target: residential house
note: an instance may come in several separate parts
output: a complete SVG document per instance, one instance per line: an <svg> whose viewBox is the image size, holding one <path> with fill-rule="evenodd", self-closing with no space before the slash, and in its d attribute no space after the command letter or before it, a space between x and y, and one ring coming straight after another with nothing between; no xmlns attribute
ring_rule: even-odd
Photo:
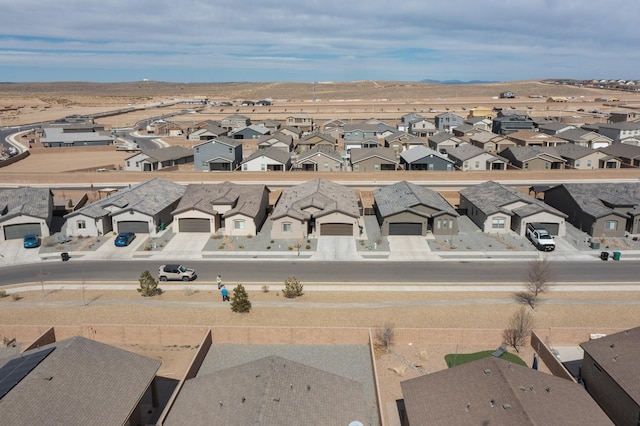
<svg viewBox="0 0 640 426"><path fill-rule="evenodd" d="M491 356L400 382L402 394L399 425L404 426L429 425L554 425L614 425L609 418L580 385L568 380L524 366Z"/></svg>
<svg viewBox="0 0 640 426"><path fill-rule="evenodd" d="M446 153L458 147L458 146L464 142L459 138L449 133L439 132L428 138L428 144L429 148L442 153Z"/></svg>
<svg viewBox="0 0 640 426"><path fill-rule="evenodd" d="M132 232L156 236L159 230L163 229L172 222L171 213L177 205L185 190L185 186L160 178L155 178L150 180L121 189L105 197L65 215L66 223L66 235L71 236L95 236L106 235L112 232Z"/></svg>
<svg viewBox="0 0 640 426"><path fill-rule="evenodd" d="M225 137L219 137L214 139L208 140L193 146L194 156L194 167L195 171L233 171L237 169L241 163L243 154L241 141L235 140Z"/></svg>
<svg viewBox="0 0 640 426"><path fill-rule="evenodd" d="M410 123L414 121L419 121L425 119L423 115L413 112L415 113L410 113L406 114L401 117L400 122L397 126L398 131L406 132L410 132Z"/></svg>
<svg viewBox="0 0 640 426"><path fill-rule="evenodd" d="M241 163L241 167L242 171L286 171L290 169L291 165L291 154L281 149L275 147L271 147L266 149L259 149L246 158Z"/></svg>
<svg viewBox="0 0 640 426"><path fill-rule="evenodd" d="M309 150L305 151L299 155L293 167L294 170L311 171L317 172L320 171L343 171L344 163L341 154L333 149L320 145Z"/></svg>
<svg viewBox="0 0 640 426"><path fill-rule="evenodd" d="M279 132L288 135L292 136L293 140L295 141L300 139L304 133L301 129L294 126L285 126L279 130Z"/></svg>
<svg viewBox="0 0 640 426"><path fill-rule="evenodd" d="M565 168L585 170L602 169L621 168L621 160L597 150L583 146L575 145L571 143L560 145L554 148L562 157L566 161Z"/></svg>
<svg viewBox="0 0 640 426"><path fill-rule="evenodd" d="M234 114L235 115L228 116L223 118L220 123L220 127L230 132L234 131L237 129L243 128L252 124L250 118L242 115Z"/></svg>
<svg viewBox="0 0 640 426"><path fill-rule="evenodd" d="M372 138L367 139L359 140L344 140L344 150L348 153L350 153L352 149L369 148L375 148L379 146L384 146L383 141L378 139Z"/></svg>
<svg viewBox="0 0 640 426"><path fill-rule="evenodd" d="M429 137L436 133L437 131L435 124L425 118L419 118L413 120L409 122L408 133L412 134L419 137Z"/></svg>
<svg viewBox="0 0 640 426"><path fill-rule="evenodd" d="M545 123L538 126L538 132L553 136L558 136L562 133L569 130L573 130L577 128L576 126L569 124L564 123L557 121L550 121L552 122Z"/></svg>
<svg viewBox="0 0 640 426"><path fill-rule="evenodd" d="M349 141L362 141L368 139L377 139L383 137L381 133L379 125L375 123L371 124L363 123L359 123L357 124L347 124L343 126L343 137L345 144Z"/></svg>
<svg viewBox="0 0 640 426"><path fill-rule="evenodd" d="M342 133L342 129L345 125L349 124L349 120L336 118L332 118L334 119L327 120L322 123L319 130L324 132L329 133L336 131Z"/></svg>
<svg viewBox="0 0 640 426"><path fill-rule="evenodd" d="M549 135L544 133L537 132L526 130L521 130L509 134L505 137L515 142L519 146L527 146L531 147L535 146L544 147L555 147L567 143L567 141L558 137Z"/></svg>
<svg viewBox="0 0 640 426"><path fill-rule="evenodd" d="M491 108L482 106L478 106L470 109L468 114L467 119L478 117L485 119L493 120L494 116L494 110Z"/></svg>
<svg viewBox="0 0 640 426"><path fill-rule="evenodd" d="M562 184L546 190L544 198L545 203L566 214L569 222L579 229L595 238L606 237L623 237L626 233L640 234L640 183L584 183L582 184Z"/></svg>
<svg viewBox="0 0 640 426"><path fill-rule="evenodd" d="M299 139L296 146L295 150L299 153L303 153L314 148L318 146L323 146L335 150L338 148L338 141L332 136L319 131L315 131L304 136Z"/></svg>
<svg viewBox="0 0 640 426"><path fill-rule="evenodd" d="M321 425L358 425L371 424L363 385L355 380L281 357L273 355L207 374L203 374L186 380L163 425L169 426L187 425L198 426L217 426L258 424L271 425L282 425L306 423Z"/></svg>
<svg viewBox="0 0 640 426"><path fill-rule="evenodd" d="M476 134L481 133L487 133L487 131L482 129L483 128L473 126L468 124L462 124L451 131L456 136L462 138L467 138L471 137Z"/></svg>
<svg viewBox="0 0 640 426"><path fill-rule="evenodd" d="M183 196L173 212L173 222L172 226L175 233L188 232L194 232L214 234L222 229L225 236L237 236L256 235L266 219L269 203L269 191L265 185L234 184L229 181L217 184L191 184L187 186Z"/></svg>
<svg viewBox="0 0 640 426"><path fill-rule="evenodd" d="M266 128L270 131L271 135L275 133L282 128L282 125L280 121L273 119L265 119L255 123L256 125L261 126Z"/></svg>
<svg viewBox="0 0 640 426"><path fill-rule="evenodd" d="M455 210L441 195L434 191L405 181L401 181L395 184L383 187L374 191L374 207L381 230L382 236L395 235L418 235L425 236L429 230L435 235L456 235L458 231L457 222L458 214Z"/></svg>
<svg viewBox="0 0 640 426"><path fill-rule="evenodd" d="M482 117L471 117L463 120L462 124L467 125L483 130L487 131L491 131L492 125L492 120Z"/></svg>
<svg viewBox="0 0 640 426"><path fill-rule="evenodd" d="M501 152L507 148L517 146L516 142L491 132L478 132L468 137L470 143L490 153L497 154L495 153Z"/></svg>
<svg viewBox="0 0 640 426"><path fill-rule="evenodd" d="M21 239L28 234L34 234L44 238L50 236L50 227L52 223L54 206L54 197L52 191L47 188L20 187L14 188L0 189L0 241L16 239Z"/></svg>
<svg viewBox="0 0 640 426"><path fill-rule="evenodd" d="M239 128L230 133L229 137L233 139L258 139L265 135L267 135L271 132L266 127L257 125L251 125L241 128Z"/></svg>
<svg viewBox="0 0 640 426"><path fill-rule="evenodd" d="M476 146L465 143L458 146L458 147L448 152L448 158L455 162L457 168L464 171L472 171L502 170L507 170L508 160L505 159L499 156L488 152Z"/></svg>
<svg viewBox="0 0 640 426"><path fill-rule="evenodd" d="M271 215L272 225L271 238L276 239L291 239L298 240L306 237L310 234L321 236L329 235L348 236L356 237L360 235L360 222L361 212L356 194L354 190L330 181L322 179L317 179L285 189L275 206Z"/></svg>
<svg viewBox="0 0 640 426"><path fill-rule="evenodd" d="M447 155L423 146L417 146L408 150L404 151L400 154L400 163L407 171L411 170L424 171L453 171L455 168L455 164L453 160L449 159Z"/></svg>
<svg viewBox="0 0 640 426"><path fill-rule="evenodd" d="M616 123L630 121L636 121L640 120L640 113L636 111L613 111L609 113L608 122L611 123Z"/></svg>
<svg viewBox="0 0 640 426"><path fill-rule="evenodd" d="M627 122L607 123L601 123L597 132L613 140L613 143L624 142L633 145L640 145L640 122L633 122L625 121Z"/></svg>
<svg viewBox="0 0 640 426"><path fill-rule="evenodd" d="M535 128L534 121L529 117L525 115L507 115L509 116L498 117L493 119L491 131L496 134L504 136L516 132L524 130L533 131Z"/></svg>
<svg viewBox="0 0 640 426"><path fill-rule="evenodd" d="M196 130L188 134L187 139L190 140L206 140L215 139L222 136L227 136L228 131L218 126L214 125L210 125Z"/></svg>
<svg viewBox="0 0 640 426"><path fill-rule="evenodd" d="M551 235L564 236L566 233L566 214L525 193L493 181L488 181L481 184L468 187L460 191L460 203L459 208L465 211L467 216L485 233L507 233L511 231L523 236L526 232L526 224L531 223L542 223Z"/></svg>
<svg viewBox="0 0 640 426"><path fill-rule="evenodd" d="M589 131L579 128L567 130L557 135L558 138L564 139L575 145L596 149L607 147L613 143L611 139L596 132Z"/></svg>
<svg viewBox="0 0 640 426"><path fill-rule="evenodd" d="M193 149L180 146L172 146L168 147L149 150L144 150L125 159L125 171L152 171L161 170L170 167L175 167L182 164L192 164L194 161L194 153Z"/></svg>
<svg viewBox="0 0 640 426"><path fill-rule="evenodd" d="M184 129L182 125L176 122L161 120L153 122L151 126L147 126L147 133L162 136L178 137L184 135Z"/></svg>
<svg viewBox="0 0 640 426"><path fill-rule="evenodd" d="M290 116L286 117L286 126L294 126L306 132L310 132L314 130L314 122L312 117L306 114L302 113L301 114L297 114Z"/></svg>
<svg viewBox="0 0 640 426"><path fill-rule="evenodd" d="M453 128L457 127L463 124L464 118L455 114L448 112L436 115L434 119L436 128L438 131L451 132Z"/></svg>
<svg viewBox="0 0 640 426"><path fill-rule="evenodd" d="M389 135L384 138L384 146L394 149L394 151L399 152L406 149L405 141L412 140L416 138L415 136L410 134L405 131L397 131ZM421 141L423 145L426 141Z"/></svg>
<svg viewBox="0 0 640 426"><path fill-rule="evenodd" d="M122 425L146 424L150 419L148 411L159 407L156 373L161 365L160 361L133 353L95 340L78 336L27 350L16 356L0 360L0 375L3 379L2 412L3 423L9 425L78 425L85 424Z"/></svg>
<svg viewBox="0 0 640 426"><path fill-rule="evenodd" d="M525 170L553 170L564 169L566 161L562 157L553 147L541 147L537 146L533 147L517 146L507 148L499 153L500 156L506 158L512 166Z"/></svg>
<svg viewBox="0 0 640 426"><path fill-rule="evenodd" d="M271 147L279 148L287 152L292 152L294 147L293 140L293 136L279 132L274 133L276 134L271 135L267 135L263 136L258 139L257 144L258 149L265 149Z"/></svg>
<svg viewBox="0 0 640 426"><path fill-rule="evenodd" d="M601 148L600 147L600 151L604 153L617 158L621 160L624 167L640 167L640 147L638 146L630 145L622 143L614 143L607 147Z"/></svg>
<svg viewBox="0 0 640 426"><path fill-rule="evenodd" d="M640 365L638 355L640 351L640 327L630 329L587 341L580 345L584 352L581 373L581 379L586 390L616 425L637 425L640 418ZM593 419L587 422L593 424Z"/></svg>
<svg viewBox="0 0 640 426"><path fill-rule="evenodd" d="M68 124L61 126L47 126L43 127L40 142L43 147L66 147L89 146L99 146L112 145L114 142L114 136L104 130L104 126L89 124Z"/></svg>
<svg viewBox="0 0 640 426"><path fill-rule="evenodd" d="M378 147L376 148L370 148L352 149L350 153L350 162L353 171L358 172L390 171L397 170L399 162L398 161L397 154L390 148Z"/></svg>

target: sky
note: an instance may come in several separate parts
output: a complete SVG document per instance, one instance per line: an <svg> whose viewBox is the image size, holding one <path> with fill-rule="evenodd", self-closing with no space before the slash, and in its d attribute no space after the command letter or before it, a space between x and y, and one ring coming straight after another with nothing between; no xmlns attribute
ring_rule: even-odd
<svg viewBox="0 0 640 426"><path fill-rule="evenodd" d="M0 82L90 81L95 82L119 82L147 80L174 82L291 82L385 80L389 81L454 80L512 81L550 78L599 79L640 79L640 0L456 0L445 1L423 0L205 0L0 0Z"/></svg>

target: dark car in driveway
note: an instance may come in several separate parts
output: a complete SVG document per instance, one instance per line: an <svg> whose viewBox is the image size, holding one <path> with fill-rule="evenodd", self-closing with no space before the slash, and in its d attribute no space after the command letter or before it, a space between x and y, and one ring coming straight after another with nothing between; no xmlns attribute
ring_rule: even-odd
<svg viewBox="0 0 640 426"><path fill-rule="evenodd" d="M122 232L117 235L117 236L114 242L115 246L120 247L124 247L129 245L135 238L135 233L131 232Z"/></svg>

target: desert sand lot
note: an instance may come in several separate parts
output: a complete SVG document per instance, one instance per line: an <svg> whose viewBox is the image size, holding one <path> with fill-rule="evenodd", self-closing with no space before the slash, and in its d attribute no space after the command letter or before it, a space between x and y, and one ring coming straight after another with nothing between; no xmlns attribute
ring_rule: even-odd
<svg viewBox="0 0 640 426"><path fill-rule="evenodd" d="M593 114L578 113L577 109L610 111L635 108L640 105L640 95L533 82L519 82L476 85L446 86L422 83L365 81L350 83L317 83L314 90L312 83L276 83L180 84L141 82L104 85L91 83L0 84L0 124L4 127L52 120L75 114L88 114L132 107L152 107L139 111L98 119L105 127L116 128L132 126L139 121L162 114L193 108L175 102L201 95L216 101L271 98L275 103L269 107L213 107L194 114L175 116L176 121L194 122L237 114L247 115L256 121L264 118L283 119L293 114L306 113L318 120L335 118L356 119L378 118L393 124L405 113L416 112L428 117L447 111L466 116L469 109L478 106L526 109L534 116L581 116L582 123L604 119ZM168 292L151 300L140 297L136 291L58 291L21 293L22 299L0 298L0 324L136 324L282 326L291 325L317 327L382 327L386 322L405 330L393 351L432 372L446 368L443 357L446 353L494 349L501 342L489 341L481 347L457 342L437 347L419 339L419 330L424 328L501 330L518 306L509 293L434 293L396 292L390 293L308 292L301 298L283 303L275 287L269 292L249 292L254 307L249 314L234 314L212 291ZM256 179L255 174L202 174L183 170L143 174L116 171L132 153L88 149L82 150L37 149L24 160L0 169L0 183L21 185L51 183L59 184L136 182L159 176L182 182ZM640 325L640 311L634 303L640 300L638 292L589 292L572 294L550 291L535 310L536 327L542 329L558 327L628 328ZM383 404L400 397L400 382L416 375L412 370L404 371L398 357L379 353L377 361ZM137 347L128 349L163 360L167 372L189 361L189 352ZM495 179L492 173L464 173L442 174L425 172L411 176L420 181ZM362 174L318 174L331 180L396 181L407 176L390 173ZM594 175L588 172L565 171L540 174L544 178L586 179ZM612 177L631 178L640 176L636 169L611 170ZM501 179L532 179L531 173L512 171L500 174ZM286 173L261 174L257 179L275 181L291 179ZM571 96L571 102L564 104L548 104L547 96ZM617 104L595 102L596 97L620 97ZM496 99L499 93L508 90L515 92L517 99ZM530 364L533 352L527 347L521 357ZM115 168L110 172L80 171L92 168ZM187 144L186 139L169 140L173 144ZM537 94L544 98L529 98Z"/></svg>

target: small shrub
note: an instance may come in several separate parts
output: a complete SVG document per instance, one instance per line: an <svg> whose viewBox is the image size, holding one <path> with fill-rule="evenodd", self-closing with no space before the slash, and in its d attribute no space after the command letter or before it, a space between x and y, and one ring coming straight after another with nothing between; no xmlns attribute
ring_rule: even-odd
<svg viewBox="0 0 640 426"><path fill-rule="evenodd" d="M7 292L5 291L7 290L0 290L0 298L4 298L8 296Z"/></svg>
<svg viewBox="0 0 640 426"><path fill-rule="evenodd" d="M244 249L245 246L241 244L241 245L238 246L239 249Z"/></svg>
<svg viewBox="0 0 640 426"><path fill-rule="evenodd" d="M292 246L288 246L288 250L291 251L293 250L293 247Z"/></svg>
<svg viewBox="0 0 640 426"><path fill-rule="evenodd" d="M274 240L270 240L270 243L273 244L274 242Z"/></svg>
<svg viewBox="0 0 640 426"><path fill-rule="evenodd" d="M311 249L311 245L309 244L308 244L304 247L308 250Z"/></svg>
<svg viewBox="0 0 640 426"><path fill-rule="evenodd" d="M393 371L395 374L401 377L405 376L406 368L405 366L402 366L400 367L389 368L389 370Z"/></svg>
<svg viewBox="0 0 640 426"><path fill-rule="evenodd" d="M158 286L158 282L151 274L148 270L141 273L139 280L139 288L136 290L144 297L150 297L161 294L162 290Z"/></svg>
<svg viewBox="0 0 640 426"><path fill-rule="evenodd" d="M219 250L223 250L225 246L223 245L219 245L218 248Z"/></svg>
<svg viewBox="0 0 640 426"><path fill-rule="evenodd" d="M196 293L197 293L197 289L196 291L193 287L185 287L184 292L186 296L191 296Z"/></svg>
<svg viewBox="0 0 640 426"><path fill-rule="evenodd" d="M16 293L15 293L13 294L12 295L12 300L14 301L18 301L22 299L23 297L20 295Z"/></svg>
<svg viewBox="0 0 640 426"><path fill-rule="evenodd" d="M252 234L248 234L247 237L249 239L253 238L253 235Z"/></svg>
<svg viewBox="0 0 640 426"><path fill-rule="evenodd" d="M282 291L284 296L287 298L295 298L304 295L303 286L295 276L292 276L287 278L285 282L285 286Z"/></svg>
<svg viewBox="0 0 640 426"><path fill-rule="evenodd" d="M247 293L243 285L239 284L233 289L233 295L231 299L231 311L239 313L248 313L252 306Z"/></svg>
<svg viewBox="0 0 640 426"><path fill-rule="evenodd" d="M266 249L269 250L271 249L271 246L267 246Z"/></svg>
<svg viewBox="0 0 640 426"><path fill-rule="evenodd" d="M223 238L223 236L218 234L212 234L211 239L217 240Z"/></svg>
<svg viewBox="0 0 640 426"><path fill-rule="evenodd" d="M269 291L269 287L268 285L264 285L262 286L262 290L264 293L268 293Z"/></svg>

